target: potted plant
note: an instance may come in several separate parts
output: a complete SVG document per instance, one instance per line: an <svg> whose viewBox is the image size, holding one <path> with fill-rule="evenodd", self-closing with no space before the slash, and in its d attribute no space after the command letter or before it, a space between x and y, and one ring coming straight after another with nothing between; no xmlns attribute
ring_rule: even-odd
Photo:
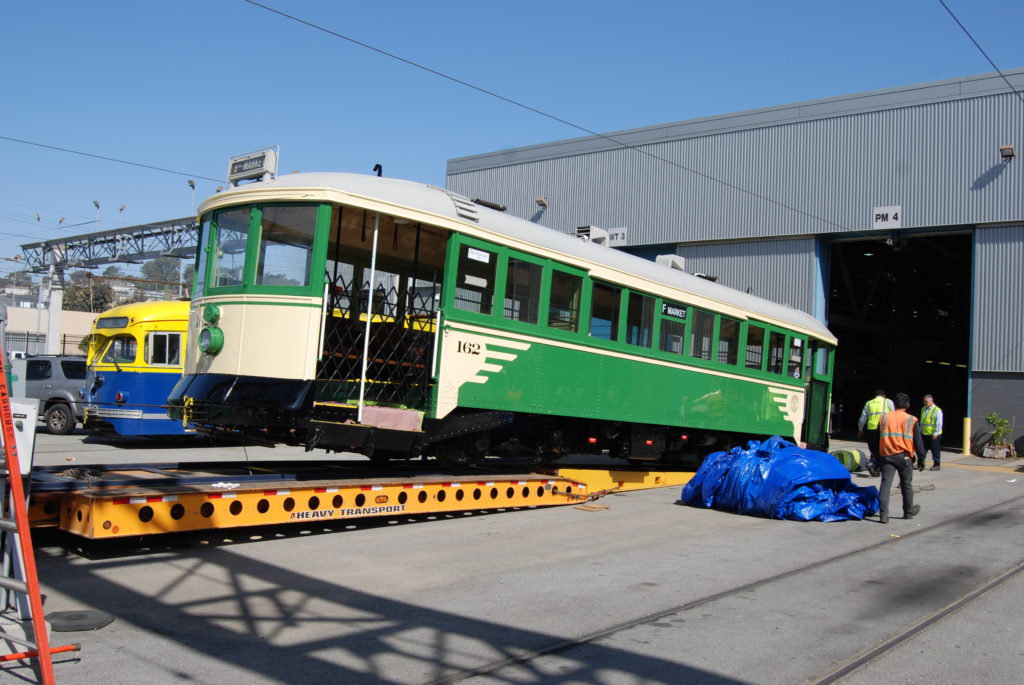
<svg viewBox="0 0 1024 685"><path fill-rule="evenodd" d="M983 456L987 458L996 458L1003 459L1015 457L1016 453L1013 443L1007 441L1007 436L1013 428L1010 420L1003 418L994 412L984 417L991 428L989 443L984 447Z"/></svg>

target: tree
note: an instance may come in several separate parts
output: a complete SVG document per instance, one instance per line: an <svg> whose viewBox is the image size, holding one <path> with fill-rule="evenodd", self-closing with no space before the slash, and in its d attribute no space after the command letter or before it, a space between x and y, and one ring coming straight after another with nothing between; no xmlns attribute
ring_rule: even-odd
<svg viewBox="0 0 1024 685"><path fill-rule="evenodd" d="M162 281L172 284L177 284L179 281L179 270L181 267L181 260L175 258L165 257L161 257L149 261L143 264L141 268L142 277L156 281Z"/></svg>
<svg viewBox="0 0 1024 685"><path fill-rule="evenodd" d="M119 266L115 265L110 265L103 271L102 275L106 277L120 277L124 275L123 270Z"/></svg>
<svg viewBox="0 0 1024 685"><path fill-rule="evenodd" d="M71 272L69 277L70 281L69 285L80 286L87 286L92 275L90 272L80 270L78 271Z"/></svg>
<svg viewBox="0 0 1024 685"><path fill-rule="evenodd" d="M63 299L63 309L71 311L96 312L102 312L114 306L114 294L110 285L102 281L96 280L91 283L87 282L83 285L73 283L65 288Z"/></svg>

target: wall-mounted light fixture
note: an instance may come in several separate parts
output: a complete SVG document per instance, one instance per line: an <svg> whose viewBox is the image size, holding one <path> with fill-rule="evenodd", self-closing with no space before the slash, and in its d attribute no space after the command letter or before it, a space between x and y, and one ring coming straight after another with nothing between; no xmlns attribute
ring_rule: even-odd
<svg viewBox="0 0 1024 685"><path fill-rule="evenodd" d="M548 201L546 197L539 197L534 200L538 206L542 208L548 208Z"/></svg>
<svg viewBox="0 0 1024 685"><path fill-rule="evenodd" d="M1013 159L1016 155L1015 146L1011 144L1012 145L1000 145L999 148L1000 157L1005 161L1009 161Z"/></svg>

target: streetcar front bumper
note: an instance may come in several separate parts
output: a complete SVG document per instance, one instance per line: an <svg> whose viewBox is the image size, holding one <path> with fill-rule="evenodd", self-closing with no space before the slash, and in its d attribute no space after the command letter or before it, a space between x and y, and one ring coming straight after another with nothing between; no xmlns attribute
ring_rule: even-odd
<svg viewBox="0 0 1024 685"><path fill-rule="evenodd" d="M230 429L290 429L306 423L311 402L312 381L220 374L183 375L168 396L168 416L172 419L198 426Z"/></svg>

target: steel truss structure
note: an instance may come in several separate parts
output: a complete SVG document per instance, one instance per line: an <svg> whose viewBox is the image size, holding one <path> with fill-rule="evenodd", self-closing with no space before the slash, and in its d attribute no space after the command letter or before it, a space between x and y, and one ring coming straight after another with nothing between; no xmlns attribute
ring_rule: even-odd
<svg viewBox="0 0 1024 685"><path fill-rule="evenodd" d="M26 270L38 273L46 271L52 266L58 271L73 268L86 268L115 263L134 263L161 257L191 258L195 255L198 238L198 223L194 217L182 218L63 238L25 244L21 246Z"/></svg>

